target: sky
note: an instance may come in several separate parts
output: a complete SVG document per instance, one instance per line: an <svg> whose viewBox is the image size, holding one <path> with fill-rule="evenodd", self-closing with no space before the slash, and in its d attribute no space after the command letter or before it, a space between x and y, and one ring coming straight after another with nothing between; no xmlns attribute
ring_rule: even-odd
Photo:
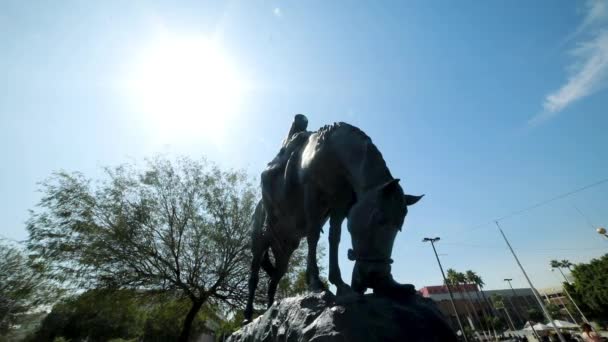
<svg viewBox="0 0 608 342"><path fill-rule="evenodd" d="M420 242L425 237L442 237L436 245L444 268L477 271L489 289L505 288L504 278L513 278L514 287L528 287L493 221L498 219L536 288L559 286L560 278L548 268L551 259L587 262L608 252L608 243L593 228L608 225L608 181L608 135L608 1L580 1L441 2L429 1L170 1L1 1L0 5L0 234L5 239L26 240L25 220L40 198L37 184L57 170L80 171L93 178L102 176L101 168L162 154L173 156L206 157L224 167L244 169L256 178L277 152L295 113L307 114L310 130L341 120L362 128L372 139L408 194L425 194L424 199L410 209L403 229L395 241L393 272L395 279L422 287L443 282L430 245ZM349 281L352 264L345 256L351 240L344 228L339 260L345 280ZM545 201L592 184L596 185L538 206Z"/></svg>

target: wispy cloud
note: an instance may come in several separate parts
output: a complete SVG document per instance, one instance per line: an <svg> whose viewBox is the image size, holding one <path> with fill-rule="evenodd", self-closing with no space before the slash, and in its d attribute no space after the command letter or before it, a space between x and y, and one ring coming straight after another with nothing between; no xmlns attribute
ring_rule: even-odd
<svg viewBox="0 0 608 342"><path fill-rule="evenodd" d="M602 0L590 0L586 2L586 15L579 29L581 31L599 23L605 23L608 18L608 1Z"/></svg>
<svg viewBox="0 0 608 342"><path fill-rule="evenodd" d="M547 95L543 103L543 110L531 119L529 123L534 125L550 119L574 102L594 93L608 85L608 0L588 0L584 9L584 17L581 23L573 33L569 36L567 40L575 40L575 47L570 52L574 62L567 68L570 72L567 81L561 87Z"/></svg>
<svg viewBox="0 0 608 342"><path fill-rule="evenodd" d="M276 6L273 10L273 14L277 17L282 17L282 12L281 8L277 7Z"/></svg>

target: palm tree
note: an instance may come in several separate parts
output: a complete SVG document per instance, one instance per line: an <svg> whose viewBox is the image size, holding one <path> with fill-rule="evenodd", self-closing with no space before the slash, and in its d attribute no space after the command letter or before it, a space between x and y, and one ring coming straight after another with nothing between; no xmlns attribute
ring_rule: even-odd
<svg viewBox="0 0 608 342"><path fill-rule="evenodd" d="M446 279L449 285L456 285L457 282L458 272L451 268L450 268L448 269L447 270L447 274Z"/></svg>
<svg viewBox="0 0 608 342"><path fill-rule="evenodd" d="M568 268L571 272L572 270L572 266L574 266L574 264L569 261L570 260L564 259L562 260L561 261L561 267Z"/></svg>
<svg viewBox="0 0 608 342"><path fill-rule="evenodd" d="M471 313L470 308L470 302L465 298L466 290L460 285L466 283L466 277L464 273L458 272L451 268L447 270L447 279L450 284L456 286L457 291L460 295L461 300L464 304L467 316L473 321L474 317ZM475 330L473 326L470 327Z"/></svg>
<svg viewBox="0 0 608 342"><path fill-rule="evenodd" d="M495 337L498 338L493 324L490 324L490 316L486 310L486 306L485 295L484 296L484 300L481 299L479 290L482 289L485 284L480 276L471 270L466 271L466 276L469 283L476 285L475 291L476 293L477 299L480 304L482 310L482 314L486 323L486 328L491 328L493 331ZM489 323L490 327L487 327Z"/></svg>
<svg viewBox="0 0 608 342"><path fill-rule="evenodd" d="M469 308L466 304L466 300L461 290L460 284L462 279L461 275L462 274L451 268L450 267L447 271L446 282L446 286L448 286L452 285L453 290L455 286L456 287L456 291L460 296L460 300L465 303L464 308L465 306L466 313L468 317L472 317Z"/></svg>
<svg viewBox="0 0 608 342"><path fill-rule="evenodd" d="M564 262L567 262L566 265L572 265L568 260L564 260L560 261L556 260L551 260L550 262L550 266L555 269L559 269L558 270L566 281L567 282L568 282L566 277L561 268L563 267L567 267L569 266L564 266Z"/></svg>
<svg viewBox="0 0 608 342"><path fill-rule="evenodd" d="M466 273L458 272L458 279L460 284L464 285L464 293L468 300L468 304L472 310L474 319L478 322L479 326L482 330L483 333L486 338L488 337L486 333L487 329L478 315L477 310L474 304L469 292L467 290L467 285L471 283L468 276L470 273L474 274L474 272L469 269Z"/></svg>

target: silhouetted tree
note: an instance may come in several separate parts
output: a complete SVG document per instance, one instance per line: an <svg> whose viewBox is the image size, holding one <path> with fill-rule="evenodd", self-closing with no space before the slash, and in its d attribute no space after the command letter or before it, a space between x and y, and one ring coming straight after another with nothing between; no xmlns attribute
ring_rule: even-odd
<svg viewBox="0 0 608 342"><path fill-rule="evenodd" d="M564 285L573 298L588 317L589 319L594 318L603 321L608 321L608 253L598 259L593 259L588 263L583 263L575 265L572 270L573 283L569 284L565 283Z"/></svg>
<svg viewBox="0 0 608 342"><path fill-rule="evenodd" d="M13 325L19 323L26 312L34 310L39 306L53 301L57 293L52 283L48 281L44 274L46 265L38 259L34 258L29 258L23 250L19 246L13 245L0 241L0 338L8 333Z"/></svg>
<svg viewBox="0 0 608 342"><path fill-rule="evenodd" d="M105 169L105 176L94 183L79 173L57 172L41 185L43 196L36 210L32 211L27 225L30 236L28 246L35 256L49 262L54 278L72 286L83 288L128 288L149 291L179 292L191 302L183 324L179 341L187 341L193 321L203 304L241 306L246 293L249 264L249 224L256 201L256 194L243 172L224 171L205 161L195 161L185 158L174 161L158 157L148 161L140 170L134 164Z"/></svg>

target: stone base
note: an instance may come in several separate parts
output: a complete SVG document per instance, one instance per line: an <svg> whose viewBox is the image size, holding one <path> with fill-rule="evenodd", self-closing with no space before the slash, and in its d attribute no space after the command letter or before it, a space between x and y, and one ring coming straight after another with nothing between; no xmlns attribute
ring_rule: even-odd
<svg viewBox="0 0 608 342"><path fill-rule="evenodd" d="M278 301L261 316L234 333L228 338L229 342L261 341L265 342L286 341L307 341L324 342L347 341L351 342L394 341L435 341L448 342L457 340L455 335L433 302L416 294L399 302L371 294L362 296L354 295L338 298L329 292L311 293Z"/></svg>

